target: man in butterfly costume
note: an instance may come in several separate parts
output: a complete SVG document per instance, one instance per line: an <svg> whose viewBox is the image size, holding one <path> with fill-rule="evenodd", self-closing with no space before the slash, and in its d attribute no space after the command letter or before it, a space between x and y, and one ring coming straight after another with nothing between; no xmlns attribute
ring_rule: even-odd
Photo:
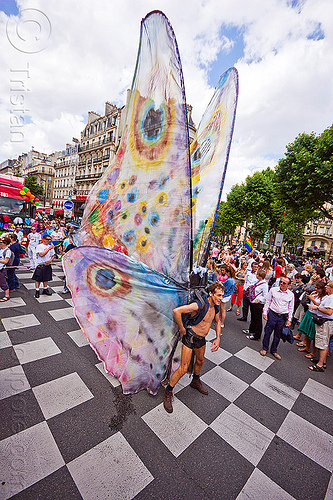
<svg viewBox="0 0 333 500"><path fill-rule="evenodd" d="M220 342L221 330L221 324L219 310L219 306L222 300L224 287L220 282L215 282L210 284L207 290L209 296L202 295L201 300L197 300L187 305L176 307L173 312L176 322L179 328L179 332L182 336L182 341L183 345L182 349L180 366L172 375L164 394L164 407L168 413L173 413L173 408L172 403L174 386L187 372L192 359L195 355L195 363L193 369L193 378L190 385L204 395L208 395L208 391L202 383L200 379L200 375L204 361L204 357L206 344L206 337L213 321L215 324L216 338L212 343L211 351L214 352L218 350Z"/></svg>
<svg viewBox="0 0 333 500"><path fill-rule="evenodd" d="M126 395L144 389L155 395L162 382L167 382L169 372L179 365L180 358L179 333L172 311L179 306L187 304L190 290L189 277L194 265L204 264L207 254L222 190L233 128L238 91L238 78L236 70L232 68L222 75L212 99L200 123L197 136L190 151L189 146L186 101L180 57L174 33L168 20L163 13L154 10L142 20L139 48L135 72L127 106L121 143L114 160L90 192L79 231L75 240L76 248L67 253L63 259L67 282L72 294L75 315L92 348L103 363L106 372L118 378Z"/></svg>

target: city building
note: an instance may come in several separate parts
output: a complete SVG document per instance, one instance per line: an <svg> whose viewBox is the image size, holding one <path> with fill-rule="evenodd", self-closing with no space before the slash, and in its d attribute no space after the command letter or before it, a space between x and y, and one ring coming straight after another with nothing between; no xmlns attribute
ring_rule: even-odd
<svg viewBox="0 0 333 500"><path fill-rule="evenodd" d="M66 144L66 148L62 151L60 156L57 159L54 166L55 170L53 193L53 207L56 209L63 209L63 205L66 200L71 199L77 194L75 179L76 172L79 160L79 156L78 152L79 148L79 139L73 138L73 143Z"/></svg>
<svg viewBox="0 0 333 500"><path fill-rule="evenodd" d="M32 175L36 176L37 180L44 188L44 194L42 199L40 200L41 206L48 207L52 206L53 185L55 172L55 164L57 159L61 154L61 152L55 152L50 155L44 153L40 153L33 148L30 151L19 156L14 168L15 170L14 174L25 177Z"/></svg>
<svg viewBox="0 0 333 500"><path fill-rule="evenodd" d="M15 166L15 165L17 161L16 159L8 159L0 163L0 173L3 174L14 174Z"/></svg>
<svg viewBox="0 0 333 500"><path fill-rule="evenodd" d="M91 189L98 179L102 176L106 169L114 159L121 139L121 117L124 107L119 108L109 102L105 102L105 112L102 116L92 111L88 112L88 120L86 126L81 134L81 139L78 151L78 163L75 176L76 192L72 199L74 203L74 212L75 216L82 216L85 201Z"/></svg>
<svg viewBox="0 0 333 500"><path fill-rule="evenodd" d="M304 242L303 255L307 257L322 256L326 259L333 259L333 220L326 218L324 218L308 223L304 231L303 237L305 241ZM332 209L332 205L327 205L326 209Z"/></svg>

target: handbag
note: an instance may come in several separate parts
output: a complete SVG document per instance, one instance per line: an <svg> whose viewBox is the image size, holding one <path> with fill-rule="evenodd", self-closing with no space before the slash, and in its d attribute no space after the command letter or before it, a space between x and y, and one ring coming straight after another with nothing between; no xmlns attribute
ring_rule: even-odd
<svg viewBox="0 0 333 500"><path fill-rule="evenodd" d="M317 325L321 326L322 325L327 321L329 321L329 319L317 316L318 315L316 315L312 317L313 322Z"/></svg>
<svg viewBox="0 0 333 500"><path fill-rule="evenodd" d="M285 342L287 341L288 342L291 344L293 344L294 340L293 334L290 328L290 327L285 326L282 328L281 337L282 341Z"/></svg>

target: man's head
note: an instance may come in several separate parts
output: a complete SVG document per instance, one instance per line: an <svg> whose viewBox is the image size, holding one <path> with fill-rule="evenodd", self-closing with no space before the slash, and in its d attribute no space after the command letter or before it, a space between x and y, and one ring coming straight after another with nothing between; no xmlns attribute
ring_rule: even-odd
<svg viewBox="0 0 333 500"><path fill-rule="evenodd" d="M47 245L49 245L51 242L51 236L46 234L43 237L43 243Z"/></svg>
<svg viewBox="0 0 333 500"><path fill-rule="evenodd" d="M251 269L253 273L256 273L258 269L259 266L257 262L253 262L251 266Z"/></svg>
<svg viewBox="0 0 333 500"><path fill-rule="evenodd" d="M36 232L36 228L37 227L33 226L32 225L31 230L34 234Z"/></svg>
<svg viewBox="0 0 333 500"><path fill-rule="evenodd" d="M291 282L290 278L285 276L281 276L279 284L280 290L285 291L286 291Z"/></svg>
<svg viewBox="0 0 333 500"><path fill-rule="evenodd" d="M14 242L18 241L17 235L14 233L13 232L10 236L11 241Z"/></svg>
<svg viewBox="0 0 333 500"><path fill-rule="evenodd" d="M210 284L207 289L209 296L211 299L214 305L218 305L220 304L224 294L224 288L223 284L218 281L217 281Z"/></svg>

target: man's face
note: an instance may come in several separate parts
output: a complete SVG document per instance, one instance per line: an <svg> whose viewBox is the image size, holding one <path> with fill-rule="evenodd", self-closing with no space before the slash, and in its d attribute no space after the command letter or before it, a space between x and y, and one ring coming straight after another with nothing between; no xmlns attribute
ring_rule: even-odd
<svg viewBox="0 0 333 500"><path fill-rule="evenodd" d="M257 263L253 263L252 266L252 272L255 273L257 272L258 268L259 267Z"/></svg>
<svg viewBox="0 0 333 500"><path fill-rule="evenodd" d="M280 285L280 290L285 291L288 289L289 283L289 279L285 277L281 278L280 280L279 287Z"/></svg>
<svg viewBox="0 0 333 500"><path fill-rule="evenodd" d="M214 294L210 293L211 298L212 296L213 304L216 305L220 305L221 301L223 297L224 293L222 290L223 289L216 289Z"/></svg>

